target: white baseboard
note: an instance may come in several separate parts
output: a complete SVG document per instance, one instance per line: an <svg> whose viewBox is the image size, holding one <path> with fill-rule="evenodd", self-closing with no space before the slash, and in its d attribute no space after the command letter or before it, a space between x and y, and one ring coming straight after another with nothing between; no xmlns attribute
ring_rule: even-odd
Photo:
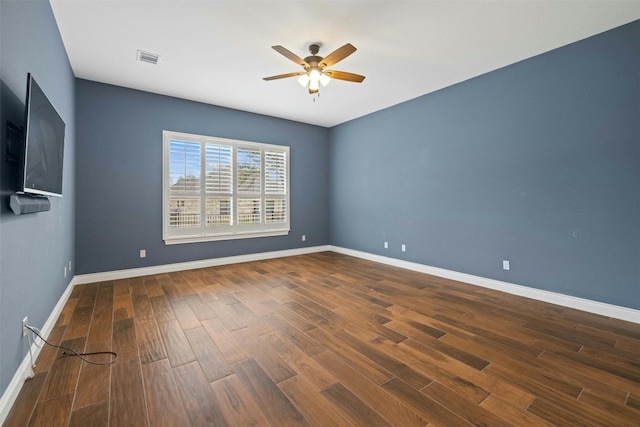
<svg viewBox="0 0 640 427"><path fill-rule="evenodd" d="M147 267L81 275L75 276L64 292L41 330L44 337L48 337L75 285L186 270L299 255L326 251L330 251L423 273L429 274L478 286L580 310L604 316L640 324L640 311L632 309L538 289L468 274L373 254L330 245L243 255ZM4 422L24 383L31 373L31 364L29 354L27 354L17 370L12 380L0 399L0 426ZM40 347L33 345L32 350L35 359L39 355Z"/></svg>
<svg viewBox="0 0 640 427"><path fill-rule="evenodd" d="M0 424L2 426L11 409L25 381L30 378L32 373L31 360L29 353L27 353L21 364L20 364L8 386L0 398ZM47 338L51 332L57 320L70 296L74 286L77 284L74 277L70 282L43 326L40 330L43 337ZM33 360L36 360L42 348L34 344L30 347L33 355Z"/></svg>
<svg viewBox="0 0 640 427"><path fill-rule="evenodd" d="M467 283L478 286L563 306L596 314L640 324L640 311L628 308L567 295L533 288L483 277L373 254L330 245L319 246L218 258L187 262L162 265L75 276L74 280L76 284L81 284L135 277L201 268L269 259L327 251L331 251L398 267Z"/></svg>
<svg viewBox="0 0 640 427"><path fill-rule="evenodd" d="M121 279L172 272L239 263L277 258L327 251L331 250L329 245L293 249L267 252L218 258L146 267L80 275L73 277L77 284L82 284Z"/></svg>
<svg viewBox="0 0 640 427"><path fill-rule="evenodd" d="M543 290L459 272L397 259L335 246L330 246L329 250L339 253L389 265L458 281L511 294L559 305L608 317L640 324L640 310L633 309Z"/></svg>

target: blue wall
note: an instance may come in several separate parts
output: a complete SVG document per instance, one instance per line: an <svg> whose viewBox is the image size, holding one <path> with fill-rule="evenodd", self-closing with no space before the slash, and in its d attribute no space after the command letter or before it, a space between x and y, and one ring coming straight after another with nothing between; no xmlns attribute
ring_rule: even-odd
<svg viewBox="0 0 640 427"><path fill-rule="evenodd" d="M0 392L4 391L28 350L27 340L20 335L21 318L28 315L30 324L41 328L73 276L73 271L64 278L63 269L70 260L74 269L74 240L75 173L74 169L75 129L75 81L50 5L48 1L13 1L1 0L0 8L0 192ZM51 198L51 210L47 212L16 216L9 210L9 196L19 189L18 165L6 162L6 143L5 124L7 120L23 125L27 76L30 71L66 123L65 156L62 198Z"/></svg>
<svg viewBox="0 0 640 427"><path fill-rule="evenodd" d="M344 124L331 129L331 244L607 303L640 309L640 20L630 24ZM502 271L502 259L511 260L511 271ZM407 253L400 252L401 243L407 244ZM389 241L389 250L383 249L383 241Z"/></svg>
<svg viewBox="0 0 640 427"><path fill-rule="evenodd" d="M328 129L270 117L209 105L83 80L77 80L77 207L76 241L78 273L92 273L237 255L329 244L329 198L327 177L329 156ZM165 245L162 239L162 130L174 131L290 146L291 164L291 233L287 236L173 245ZM139 258L139 249L147 249L147 258ZM306 243L300 240L303 234L307 237Z"/></svg>

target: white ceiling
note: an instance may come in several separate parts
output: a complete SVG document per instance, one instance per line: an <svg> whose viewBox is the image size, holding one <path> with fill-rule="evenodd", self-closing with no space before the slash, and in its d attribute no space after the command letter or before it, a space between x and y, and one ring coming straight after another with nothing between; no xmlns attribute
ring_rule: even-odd
<svg viewBox="0 0 640 427"><path fill-rule="evenodd" d="M50 0L75 75L80 78L329 127L434 91L607 30L640 18L640 1L527 1L521 0L499 1L334 1L148 0ZM322 57L346 43L353 43L359 50L330 68L365 75L365 81L360 84L335 80L320 90L321 96L316 100L293 78L265 82L261 78L303 69L271 49L271 45L281 45L302 57L308 56L308 44L320 41ZM136 60L137 49L159 54L161 58L156 66Z"/></svg>

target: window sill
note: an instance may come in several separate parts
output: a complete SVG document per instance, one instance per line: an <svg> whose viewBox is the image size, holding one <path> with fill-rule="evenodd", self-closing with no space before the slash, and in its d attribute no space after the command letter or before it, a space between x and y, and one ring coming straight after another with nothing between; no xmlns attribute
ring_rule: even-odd
<svg viewBox="0 0 640 427"><path fill-rule="evenodd" d="M289 229L283 229L281 230L276 230L247 232L241 233L225 234L202 236L190 236L178 237L164 238L165 245L207 242L255 238L266 237L270 237L288 235L290 231Z"/></svg>

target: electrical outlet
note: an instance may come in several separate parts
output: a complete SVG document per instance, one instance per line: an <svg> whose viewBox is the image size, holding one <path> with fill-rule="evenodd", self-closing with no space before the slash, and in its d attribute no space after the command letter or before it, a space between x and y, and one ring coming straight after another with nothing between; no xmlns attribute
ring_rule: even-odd
<svg viewBox="0 0 640 427"><path fill-rule="evenodd" d="M503 270L510 270L510 261L508 260L502 260Z"/></svg>
<svg viewBox="0 0 640 427"><path fill-rule="evenodd" d="M306 241L306 235L302 235L301 239L303 242Z"/></svg>
<svg viewBox="0 0 640 427"><path fill-rule="evenodd" d="M145 258L146 256L146 251L145 249L141 249L139 254L140 258Z"/></svg>
<svg viewBox="0 0 640 427"><path fill-rule="evenodd" d="M65 265L64 270L64 278L68 277L67 276L67 268Z"/></svg>
<svg viewBox="0 0 640 427"><path fill-rule="evenodd" d="M388 249L388 243L386 240L384 243L384 248L387 249Z"/></svg>
<svg viewBox="0 0 640 427"><path fill-rule="evenodd" d="M22 335L23 337L27 335L28 329L27 330L28 320L28 316L25 316L22 321Z"/></svg>
<svg viewBox="0 0 640 427"><path fill-rule="evenodd" d="M72 265L71 259L68 264L68 270L71 271Z"/></svg>
<svg viewBox="0 0 640 427"><path fill-rule="evenodd" d="M406 252L406 245L404 244L402 244L401 247L402 252Z"/></svg>

